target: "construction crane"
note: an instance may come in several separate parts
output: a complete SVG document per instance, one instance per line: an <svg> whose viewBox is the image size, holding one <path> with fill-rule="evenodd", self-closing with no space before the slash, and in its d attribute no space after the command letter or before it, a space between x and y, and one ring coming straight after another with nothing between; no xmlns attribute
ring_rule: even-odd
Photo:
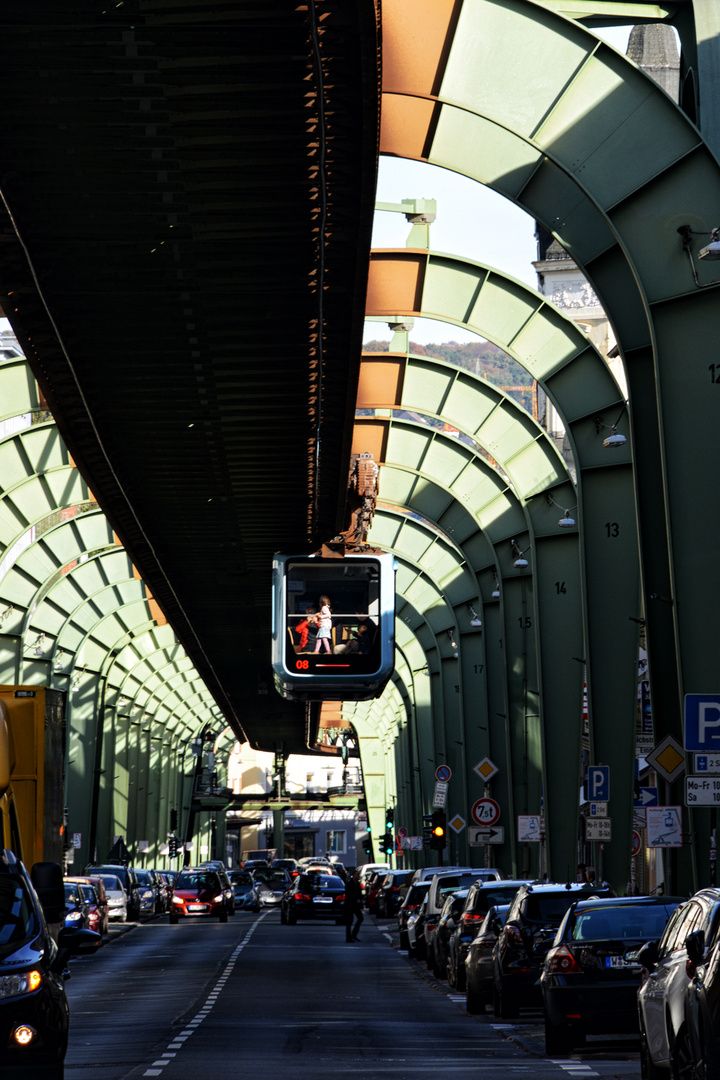
<svg viewBox="0 0 720 1080"><path fill-rule="evenodd" d="M538 405L537 380L533 379L531 384L509 385L500 385L492 384L497 389L504 392L524 392L531 391L532 395L532 405L531 414L536 423L538 420ZM484 380L489 381L484 373Z"/></svg>

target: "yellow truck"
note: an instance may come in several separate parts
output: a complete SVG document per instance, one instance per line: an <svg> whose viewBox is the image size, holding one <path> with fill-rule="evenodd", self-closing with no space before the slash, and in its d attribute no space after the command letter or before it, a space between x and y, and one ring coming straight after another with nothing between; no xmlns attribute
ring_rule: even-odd
<svg viewBox="0 0 720 1080"><path fill-rule="evenodd" d="M10 850L29 868L40 862L54 862L63 865L66 838L64 832L65 694L61 691L39 686L14 686L0 685L0 812L2 832L0 848Z"/></svg>

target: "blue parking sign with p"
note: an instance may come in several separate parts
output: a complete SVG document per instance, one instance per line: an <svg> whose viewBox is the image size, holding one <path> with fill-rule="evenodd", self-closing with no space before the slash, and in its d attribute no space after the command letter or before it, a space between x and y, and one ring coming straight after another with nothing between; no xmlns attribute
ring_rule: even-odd
<svg viewBox="0 0 720 1080"><path fill-rule="evenodd" d="M720 695L702 694L686 694L685 699L685 749L689 751L720 753Z"/></svg>
<svg viewBox="0 0 720 1080"><path fill-rule="evenodd" d="M598 765L596 766L589 766L586 775L587 797L590 802L607 802L609 799L609 766Z"/></svg>

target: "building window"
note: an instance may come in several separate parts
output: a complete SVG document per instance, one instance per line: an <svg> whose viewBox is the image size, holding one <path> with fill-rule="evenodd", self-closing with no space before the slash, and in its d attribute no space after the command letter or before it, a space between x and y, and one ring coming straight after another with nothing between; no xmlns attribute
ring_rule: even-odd
<svg viewBox="0 0 720 1080"><path fill-rule="evenodd" d="M346 830L327 831L327 851L334 854L342 854L346 853Z"/></svg>

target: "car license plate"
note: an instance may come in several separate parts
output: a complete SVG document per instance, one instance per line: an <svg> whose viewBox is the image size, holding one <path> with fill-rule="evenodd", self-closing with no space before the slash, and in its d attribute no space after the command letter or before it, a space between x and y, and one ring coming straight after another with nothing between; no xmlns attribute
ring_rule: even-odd
<svg viewBox="0 0 720 1080"><path fill-rule="evenodd" d="M333 901L331 897L314 897L314 903L319 904L332 904Z"/></svg>
<svg viewBox="0 0 720 1080"><path fill-rule="evenodd" d="M605 956L605 967L620 968L630 967L634 965L627 962L623 956Z"/></svg>
<svg viewBox="0 0 720 1080"><path fill-rule="evenodd" d="M204 911L207 909L207 905L201 904L188 904L188 911Z"/></svg>

